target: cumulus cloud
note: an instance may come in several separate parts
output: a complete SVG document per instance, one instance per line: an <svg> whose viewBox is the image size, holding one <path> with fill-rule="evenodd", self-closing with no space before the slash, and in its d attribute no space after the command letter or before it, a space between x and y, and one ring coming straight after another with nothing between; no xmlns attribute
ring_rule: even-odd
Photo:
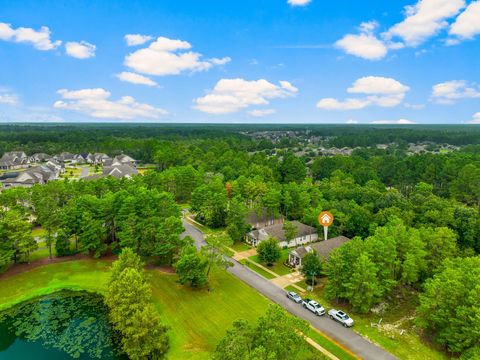
<svg viewBox="0 0 480 360"><path fill-rule="evenodd" d="M448 19L458 14L465 6L465 0L419 0L415 5L405 6L405 12L406 16L404 20L390 28L384 35L386 39L398 37L408 46L418 46L436 34L441 30L448 27Z"/></svg>
<svg viewBox="0 0 480 360"><path fill-rule="evenodd" d="M470 86L465 80L453 80L433 85L432 90L431 99L435 102L441 104L453 104L456 100L468 98L480 98L480 88L473 85Z"/></svg>
<svg viewBox="0 0 480 360"><path fill-rule="evenodd" d="M455 21L450 27L449 34L457 37L461 39L471 39L480 33L480 1L472 1L468 6L463 13L458 16ZM451 42L455 42L455 40L450 40Z"/></svg>
<svg viewBox="0 0 480 360"><path fill-rule="evenodd" d="M416 124L416 122L406 119L401 119L397 120L381 120L371 121L370 124L396 124L405 125L412 124Z"/></svg>
<svg viewBox="0 0 480 360"><path fill-rule="evenodd" d="M293 96L298 92L297 88L287 81L282 81L277 85L271 83L266 80L262 79L254 81L249 81L239 78L235 79L222 79L218 81L214 88L204 96L194 100L194 108L203 112L211 114L226 114L233 113L253 105L265 105L269 104L269 100L277 98L284 98Z"/></svg>
<svg viewBox="0 0 480 360"><path fill-rule="evenodd" d="M165 37L159 37L146 48L140 49L127 55L123 64L139 73L150 75L164 76L167 75L176 75L187 71L191 72L204 71L209 69L214 66L223 65L232 60L228 57L202 60L202 54L188 50L193 46L186 41L170 39Z"/></svg>
<svg viewBox="0 0 480 360"><path fill-rule="evenodd" d="M384 58L390 50L397 50L406 47L417 47L438 34L449 26L449 20L453 18L465 8L465 0L420 0L415 4L404 7L405 16L403 20L377 36L375 31L379 25L375 22L362 23L358 34L347 34L334 45L348 54L370 60L379 60ZM451 38L445 42L448 46L459 42L461 38L471 38L480 31L480 0L471 3L465 11L457 19L450 29Z"/></svg>
<svg viewBox="0 0 480 360"><path fill-rule="evenodd" d="M87 42L83 41L79 42L67 42L65 45L66 54L72 57L80 59L85 59L90 58L95 56L96 46Z"/></svg>
<svg viewBox="0 0 480 360"><path fill-rule="evenodd" d="M167 114L166 110L160 108L156 108L148 104L138 103L132 96L122 96L119 100L115 101L110 100L111 93L102 88L96 88L92 89L70 90L65 89L61 89L56 92L64 99L55 102L54 107L58 109L63 109L70 110L86 114L95 118L128 120L135 119L157 119L163 115Z"/></svg>
<svg viewBox="0 0 480 360"><path fill-rule="evenodd" d="M137 34L126 34L124 38L128 46L136 46L141 45L153 39L153 37L152 36Z"/></svg>
<svg viewBox="0 0 480 360"><path fill-rule="evenodd" d="M323 98L317 103L317 107L321 109L328 110L355 110L362 109L366 107L371 104L366 100L354 99L350 98L343 101L340 101L334 98Z"/></svg>
<svg viewBox="0 0 480 360"><path fill-rule="evenodd" d="M0 23L0 40L22 43L26 43L30 44L39 50L45 51L52 50L56 48L61 45L61 40L52 41L50 37L51 33L48 27L44 26L41 27L40 30L35 30L31 28L20 27L15 29L9 24L5 23Z"/></svg>
<svg viewBox="0 0 480 360"><path fill-rule="evenodd" d="M20 103L19 102L17 95L9 92L5 90L0 88L0 104L12 105L16 105Z"/></svg>
<svg viewBox="0 0 480 360"><path fill-rule="evenodd" d="M311 1L312 0L288 0L288 4L292 6L304 6L308 5Z"/></svg>
<svg viewBox="0 0 480 360"><path fill-rule="evenodd" d="M255 117L261 117L271 115L276 113L276 110L274 109L256 109L248 112L249 115Z"/></svg>
<svg viewBox="0 0 480 360"><path fill-rule="evenodd" d="M480 112L478 112L473 115L473 119L468 123L476 124L480 124Z"/></svg>
<svg viewBox="0 0 480 360"><path fill-rule="evenodd" d="M346 91L351 94L360 94L365 96L361 98L348 98L342 101L334 98L322 98L317 104L318 108L326 110L355 110L362 109L368 106L374 105L382 107L391 107L399 105L403 100L406 94L410 89L409 87L392 78L372 76L368 76L357 79Z"/></svg>
<svg viewBox="0 0 480 360"><path fill-rule="evenodd" d="M156 82L149 78L145 76L138 74L130 72L122 72L120 73L115 75L118 79L122 81L131 83L136 84L150 86L155 86L159 85Z"/></svg>
<svg viewBox="0 0 480 360"><path fill-rule="evenodd" d="M358 124L358 121L353 119L348 119L346 122L346 124Z"/></svg>
<svg viewBox="0 0 480 360"><path fill-rule="evenodd" d="M360 34L348 34L346 35L335 43L335 47L339 48L348 54L370 60L378 60L384 58L388 51L387 46L372 33L378 26L377 22L372 21L363 23L360 26Z"/></svg>

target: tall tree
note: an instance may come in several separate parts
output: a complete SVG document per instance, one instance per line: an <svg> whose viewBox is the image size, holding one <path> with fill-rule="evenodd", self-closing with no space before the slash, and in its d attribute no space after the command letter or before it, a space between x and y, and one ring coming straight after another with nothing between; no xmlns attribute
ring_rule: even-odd
<svg viewBox="0 0 480 360"><path fill-rule="evenodd" d="M194 246L186 246L182 251L179 259L175 265L176 272L179 277L179 283L184 284L190 283L188 284L192 287L200 287L205 286L208 282L207 272L206 271L209 264L207 260L199 254Z"/></svg>
<svg viewBox="0 0 480 360"><path fill-rule="evenodd" d="M202 246L201 251L208 263L206 276L209 276L211 268L214 267L226 268L233 265L227 258L228 254L228 247L234 244L228 234L214 234L206 237L206 245Z"/></svg>
<svg viewBox="0 0 480 360"><path fill-rule="evenodd" d="M368 256L367 254L363 253L353 265L352 268L352 275L350 280L347 285L347 296L355 311L366 313L378 300L380 298L381 292L380 286L377 277L377 269L375 265Z"/></svg>
<svg viewBox="0 0 480 360"><path fill-rule="evenodd" d="M309 284L315 284L315 277L321 275L323 266L321 261L318 255L315 251L313 251L306 254L302 260L302 265L301 270L302 274L306 277L306 282Z"/></svg>
<svg viewBox="0 0 480 360"><path fill-rule="evenodd" d="M442 270L431 279L427 280L424 293L420 295L420 305L418 309L419 317L417 322L421 327L434 334L435 341L447 347L449 351L458 353L478 345L480 341L480 325L478 320L480 316L480 267L480 257L473 257L469 258L458 258L454 260L446 260Z"/></svg>
<svg viewBox="0 0 480 360"><path fill-rule="evenodd" d="M160 359L164 358L169 348L167 332L168 328L161 324L160 317L151 302L151 292L150 287L146 280L139 257L129 249L121 254L118 261L114 263L105 301L109 309L109 315L115 329L122 334L121 341L123 350L130 359Z"/></svg>
<svg viewBox="0 0 480 360"><path fill-rule="evenodd" d="M278 244L278 240L270 236L269 238L260 242L257 247L257 253L261 261L266 263L268 266L272 266L275 262L279 260L281 256L281 250Z"/></svg>
<svg viewBox="0 0 480 360"><path fill-rule="evenodd" d="M291 222L287 220L284 221L282 229L283 229L286 241L289 242L297 237L298 235L297 227Z"/></svg>

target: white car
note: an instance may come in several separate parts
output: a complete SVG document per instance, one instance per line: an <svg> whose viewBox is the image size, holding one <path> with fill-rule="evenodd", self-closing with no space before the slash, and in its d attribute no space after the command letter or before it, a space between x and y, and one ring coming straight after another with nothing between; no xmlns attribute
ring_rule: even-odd
<svg viewBox="0 0 480 360"><path fill-rule="evenodd" d="M301 297L296 293L292 291L286 294L287 298L288 298L296 303L301 303L302 301Z"/></svg>
<svg viewBox="0 0 480 360"><path fill-rule="evenodd" d="M344 312L339 310L333 309L332 309L328 311L328 313L329 317L334 320L339 322L340 323L345 327L349 327L353 326L354 322L352 318L351 318Z"/></svg>
<svg viewBox="0 0 480 360"><path fill-rule="evenodd" d="M325 314L325 310L320 304L313 300L308 299L304 299L302 305L305 308L309 310L318 316L321 316Z"/></svg>

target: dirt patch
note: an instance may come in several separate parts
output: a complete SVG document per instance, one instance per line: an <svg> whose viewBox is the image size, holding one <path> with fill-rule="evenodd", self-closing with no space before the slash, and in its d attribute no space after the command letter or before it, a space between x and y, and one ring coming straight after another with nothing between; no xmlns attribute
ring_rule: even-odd
<svg viewBox="0 0 480 360"><path fill-rule="evenodd" d="M163 273L173 274L175 273L175 269L173 267L169 266L159 266L151 264L150 264L145 267L148 270L156 270Z"/></svg>

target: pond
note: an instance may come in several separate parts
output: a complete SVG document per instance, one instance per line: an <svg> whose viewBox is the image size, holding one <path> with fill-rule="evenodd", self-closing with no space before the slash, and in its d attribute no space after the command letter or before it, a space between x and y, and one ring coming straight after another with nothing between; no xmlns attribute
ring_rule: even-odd
<svg viewBox="0 0 480 360"><path fill-rule="evenodd" d="M17 360L33 359L38 360L96 359L117 360L123 360L128 359L120 353L119 338L112 329L108 321L106 307L101 296L85 292L77 292L63 291L40 297L20 304L0 314L0 359Z"/></svg>

